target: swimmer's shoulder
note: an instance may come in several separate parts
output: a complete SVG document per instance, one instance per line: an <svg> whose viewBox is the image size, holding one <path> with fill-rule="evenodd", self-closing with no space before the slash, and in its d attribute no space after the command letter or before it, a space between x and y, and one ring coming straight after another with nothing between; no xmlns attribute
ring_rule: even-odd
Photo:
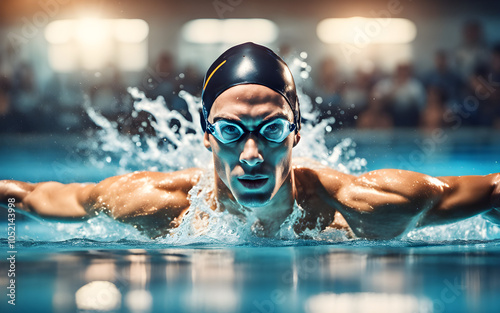
<svg viewBox="0 0 500 313"><path fill-rule="evenodd" d="M188 193L200 179L205 170L195 168L166 173L162 172L140 171L108 178L97 184L90 193L89 202L89 212L97 213L102 211L121 221L129 223L153 237L163 233L177 224L177 219L186 211L190 204Z"/></svg>
<svg viewBox="0 0 500 313"><path fill-rule="evenodd" d="M198 168L192 168L188 169L167 173L153 172L148 172L152 177L157 176L157 180L159 184L159 188L168 189L180 189L187 192L193 188L199 181L202 176L205 172L205 170Z"/></svg>
<svg viewBox="0 0 500 313"><path fill-rule="evenodd" d="M187 193L189 190L197 184L204 172L204 169L194 168L171 172L138 171L108 178L97 184L94 190L99 194L111 190L125 192L152 187L169 191L182 191Z"/></svg>
<svg viewBox="0 0 500 313"><path fill-rule="evenodd" d="M301 185L308 188L313 188L317 189L321 187L330 193L331 192L336 190L344 184L352 179L353 175L346 174L341 172L310 158L294 158L292 161L292 168L293 168L296 185Z"/></svg>

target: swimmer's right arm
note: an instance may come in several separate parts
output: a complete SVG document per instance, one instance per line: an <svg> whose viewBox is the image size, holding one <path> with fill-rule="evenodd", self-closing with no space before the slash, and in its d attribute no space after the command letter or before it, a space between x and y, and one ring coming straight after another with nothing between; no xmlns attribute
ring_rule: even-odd
<svg viewBox="0 0 500 313"><path fill-rule="evenodd" d="M9 202L13 202L16 208L45 217L60 218L83 218L87 217L88 213L85 206L90 192L96 184L78 184L80 183L64 184L53 182L29 183L11 180L2 180L0 183L0 204L5 206Z"/></svg>
<svg viewBox="0 0 500 313"><path fill-rule="evenodd" d="M45 217L58 218L84 218L103 212L123 222L131 224L151 237L158 237L179 224L179 219L189 206L188 192L198 181L202 173L200 169L190 169L171 173L145 172L136 172L124 175L108 178L97 184L63 184L55 182L48 182L33 184L16 181L0 181L0 204L6 205L9 198L14 198L17 208Z"/></svg>

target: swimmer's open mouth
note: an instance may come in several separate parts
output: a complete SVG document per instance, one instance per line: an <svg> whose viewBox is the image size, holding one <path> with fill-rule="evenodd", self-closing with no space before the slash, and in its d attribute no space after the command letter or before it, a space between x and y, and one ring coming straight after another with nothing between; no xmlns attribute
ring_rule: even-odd
<svg viewBox="0 0 500 313"><path fill-rule="evenodd" d="M268 178L265 178L261 176L257 177L250 177L244 176L240 178L238 178L238 179L241 184L245 187L249 189L256 189L261 187L265 185L268 180Z"/></svg>

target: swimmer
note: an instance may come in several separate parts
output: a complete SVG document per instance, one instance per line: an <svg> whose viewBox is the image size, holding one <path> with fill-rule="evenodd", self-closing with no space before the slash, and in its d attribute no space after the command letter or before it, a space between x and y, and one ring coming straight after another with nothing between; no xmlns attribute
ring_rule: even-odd
<svg viewBox="0 0 500 313"><path fill-rule="evenodd" d="M274 236L279 230L280 226L291 213L296 202L306 213L295 229L298 234L308 228L314 228L318 220L322 229L329 227L349 230L356 238L387 239L400 237L413 228L456 222L481 213L500 224L500 173L481 176L434 177L418 173L395 169L376 170L359 176L350 175L322 166L307 166L292 158L292 149L300 142L300 108L292 75L286 64L273 52L265 47L251 43L245 43L231 48L222 54L206 72L202 93L204 145L213 154L214 170L214 208L236 214L250 210L259 220L266 236ZM170 173L152 172L136 172L106 179L96 184L63 184L56 182L28 183L9 180L0 181L0 203L6 206L9 198L15 198L16 207L45 217L60 218L85 218L103 212L120 221L131 224L152 238L164 235L182 223L183 217L190 205L189 192L198 182L204 171L194 168Z"/></svg>

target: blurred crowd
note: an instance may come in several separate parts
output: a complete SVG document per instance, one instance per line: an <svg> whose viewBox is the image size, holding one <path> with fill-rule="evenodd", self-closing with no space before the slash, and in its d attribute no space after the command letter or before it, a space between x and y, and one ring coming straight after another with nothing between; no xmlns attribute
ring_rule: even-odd
<svg viewBox="0 0 500 313"><path fill-rule="evenodd" d="M382 73L376 70L356 70L353 75L346 75L338 69L338 61L328 56L313 68L310 83L305 86L304 91L311 99L314 107L319 113L318 119L335 118L331 124L334 129L354 128L373 129L387 129L395 127L409 127L430 130L439 128L467 126L500 128L500 44L488 45L484 40L480 22L470 21L463 26L461 45L452 51L434 51L434 63L430 71L415 71L411 63L399 63L392 73ZM145 112L134 112L133 107L134 98L127 92L127 86L136 86L152 99L162 96L168 108L180 112L186 119L191 119L187 104L178 94L181 89L200 97L203 77L202 70L191 65L178 70L173 54L162 53L140 77L136 83L126 83L121 72L112 66L100 72L81 72L77 74L54 74L43 86L37 85L33 66L22 62L7 71L0 70L0 132L37 132L80 131L96 127L86 113L86 106L90 106L111 121L115 121L122 132L133 133L153 132L149 123L154 117ZM10 61L0 59L1 65ZM282 56L288 51L278 51Z"/></svg>
<svg viewBox="0 0 500 313"><path fill-rule="evenodd" d="M462 30L463 41L459 47L452 51L439 50L434 52L434 63L431 69L417 74L411 63L399 63L392 74L386 75L372 71L357 70L353 77L346 78L338 71L336 61L331 58L325 58L316 68L320 70L311 89L307 91L321 112L320 118L335 117L334 129L350 127L385 129L395 127L410 127L430 130L449 127L454 128L465 126L500 128L500 43L489 46L484 42L481 23L471 21L465 24Z"/></svg>

